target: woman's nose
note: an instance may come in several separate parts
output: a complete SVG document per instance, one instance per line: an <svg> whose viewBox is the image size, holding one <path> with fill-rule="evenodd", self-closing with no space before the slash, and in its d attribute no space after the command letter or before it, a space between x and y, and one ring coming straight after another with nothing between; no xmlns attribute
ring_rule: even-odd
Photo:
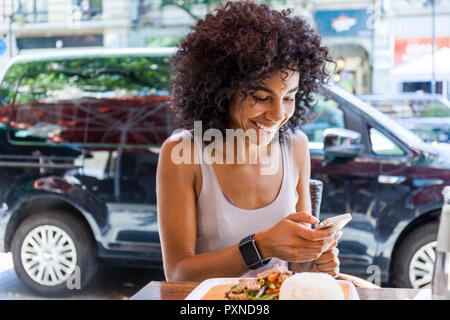
<svg viewBox="0 0 450 320"><path fill-rule="evenodd" d="M266 117L271 120L275 121L279 121L283 119L284 119L286 112L285 107L284 109L282 101L274 101L271 105L269 109L266 113Z"/></svg>

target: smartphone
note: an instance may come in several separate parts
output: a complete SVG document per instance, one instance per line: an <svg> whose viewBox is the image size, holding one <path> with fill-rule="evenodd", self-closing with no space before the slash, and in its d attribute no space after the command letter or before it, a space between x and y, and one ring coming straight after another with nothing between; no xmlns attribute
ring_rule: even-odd
<svg viewBox="0 0 450 320"><path fill-rule="evenodd" d="M334 217L328 218L322 221L317 225L316 229L325 229L333 226L337 228L337 230L341 230L352 218L351 214L350 213L346 213L346 214L339 215Z"/></svg>

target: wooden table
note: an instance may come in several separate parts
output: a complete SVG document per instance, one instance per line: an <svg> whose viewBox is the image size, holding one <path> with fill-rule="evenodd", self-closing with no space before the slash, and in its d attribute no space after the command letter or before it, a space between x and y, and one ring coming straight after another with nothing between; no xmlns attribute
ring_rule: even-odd
<svg viewBox="0 0 450 320"><path fill-rule="evenodd" d="M152 281L130 298L130 300L183 300L193 289L200 284L196 282L166 282ZM361 300L399 300L412 299L421 291L417 289L409 289L387 288L375 289L357 288L357 291Z"/></svg>

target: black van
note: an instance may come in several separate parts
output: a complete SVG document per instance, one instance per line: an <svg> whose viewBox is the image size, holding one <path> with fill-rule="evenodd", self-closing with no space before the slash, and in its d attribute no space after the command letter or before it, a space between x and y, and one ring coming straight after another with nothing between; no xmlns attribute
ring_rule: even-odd
<svg viewBox="0 0 450 320"><path fill-rule="evenodd" d="M175 129L174 118L167 106L170 99L169 80L169 58L176 48L132 49L128 48L20 56L12 61L0 81L0 251L12 253L16 274L27 287L45 296L68 292L68 280L80 276L82 289L92 280L99 263L139 266L161 265L161 253L156 216L155 176L160 145ZM324 217L349 211L353 213L353 220L346 228L339 247L342 271L367 278L369 266L378 266L382 283L395 281L397 285L419 287L429 285L430 265L435 244L437 223L442 203L441 189L450 183L450 157L444 146L427 144L376 110L338 88L325 86L319 95L315 114L303 129L309 136L313 177L324 181L324 190L321 213ZM339 144L332 150L324 147L324 138L348 135L356 138L354 148Z"/></svg>
<svg viewBox="0 0 450 320"><path fill-rule="evenodd" d="M169 98L169 56L174 49L128 49L124 50L98 50L51 55L21 56L12 61L1 81L0 112L0 251L11 251L16 272L22 282L36 292L46 295L66 291L69 276L80 274L82 289L94 275L98 262L147 266L152 260L161 265L161 255L156 218L155 179L159 147L175 128L171 128L173 117L168 111L167 104Z"/></svg>

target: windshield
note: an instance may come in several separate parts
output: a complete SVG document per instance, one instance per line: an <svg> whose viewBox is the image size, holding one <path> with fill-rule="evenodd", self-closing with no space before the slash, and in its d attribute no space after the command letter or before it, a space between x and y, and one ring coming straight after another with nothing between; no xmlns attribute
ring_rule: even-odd
<svg viewBox="0 0 450 320"><path fill-rule="evenodd" d="M329 91L336 99L342 103L346 103L350 107L356 112L362 114L364 117L369 118L378 123L392 132L400 139L406 144L411 145L423 144L423 140L412 132L407 129L398 123L375 108L364 102L358 98L344 90L334 85L324 85L325 89Z"/></svg>

